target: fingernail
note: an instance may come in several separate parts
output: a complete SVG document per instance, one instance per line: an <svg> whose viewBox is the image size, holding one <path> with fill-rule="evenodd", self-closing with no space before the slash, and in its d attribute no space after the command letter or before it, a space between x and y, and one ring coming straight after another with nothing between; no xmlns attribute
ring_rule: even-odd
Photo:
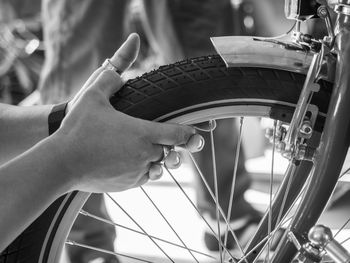
<svg viewBox="0 0 350 263"><path fill-rule="evenodd" d="M205 140L204 139L201 135L197 134L196 134L192 136L191 137L188 141L186 145L186 147L190 152L194 153L202 150L205 144Z"/></svg>
<svg viewBox="0 0 350 263"><path fill-rule="evenodd" d="M158 174L159 176L162 175L163 171L163 169L160 165L158 168Z"/></svg>
<svg viewBox="0 0 350 263"><path fill-rule="evenodd" d="M178 153L176 153L175 164L176 165L178 165L179 164L181 160L180 161L180 157Z"/></svg>
<svg viewBox="0 0 350 263"><path fill-rule="evenodd" d="M156 180L160 178L162 176L163 170L161 166L153 166L150 168L149 175L150 180Z"/></svg>
<svg viewBox="0 0 350 263"><path fill-rule="evenodd" d="M166 159L164 164L167 168L174 169L178 168L181 164L181 158L179 153L174 150L172 150L168 155Z"/></svg>
<svg viewBox="0 0 350 263"><path fill-rule="evenodd" d="M199 135L197 136L200 136L197 147L198 151L201 151L203 149L205 142L203 137Z"/></svg>

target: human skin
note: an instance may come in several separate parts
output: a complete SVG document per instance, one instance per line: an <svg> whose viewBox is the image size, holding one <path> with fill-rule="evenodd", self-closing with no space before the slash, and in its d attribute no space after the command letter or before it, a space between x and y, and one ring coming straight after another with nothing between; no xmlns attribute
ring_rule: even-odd
<svg viewBox="0 0 350 263"><path fill-rule="evenodd" d="M161 165L157 163L163 156L163 145L171 146L180 145L193 152L200 150L201 139L192 127L173 124L161 124L134 118L115 110L109 102L110 96L120 89L124 82L120 75L113 71L99 68L91 76L73 100L69 102L67 114L58 130L52 135L48 137L48 130L47 119L52 106L44 106L32 107L23 109L5 105L0 105L0 145L5 145L5 150L1 147L0 154L4 163L0 168L0 209L1 213L0 222L0 252L56 199L63 194L75 190L94 192L110 192L121 191L142 185L150 179L158 179L162 173ZM139 45L139 37L133 33L111 59L112 63L116 65L119 70L123 71L129 67L137 56ZM169 167L175 167L179 165L174 151L168 158L167 163Z"/></svg>

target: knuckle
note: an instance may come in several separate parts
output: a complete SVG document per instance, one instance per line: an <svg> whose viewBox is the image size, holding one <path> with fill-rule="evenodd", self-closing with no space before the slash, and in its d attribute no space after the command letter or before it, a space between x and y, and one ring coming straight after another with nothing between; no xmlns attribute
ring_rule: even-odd
<svg viewBox="0 0 350 263"><path fill-rule="evenodd" d="M175 137L176 143L181 143L185 141L186 134L185 130L181 127L177 127L175 131Z"/></svg>
<svg viewBox="0 0 350 263"><path fill-rule="evenodd" d="M139 149L141 150L138 150L136 158L143 163L147 160L147 155L148 157L147 151L143 149Z"/></svg>
<svg viewBox="0 0 350 263"><path fill-rule="evenodd" d="M105 82L103 83L108 83L110 81L120 81L121 79L118 73L116 72L111 69L106 69L102 71L101 76Z"/></svg>
<svg viewBox="0 0 350 263"><path fill-rule="evenodd" d="M94 100L100 96L100 94L99 90L94 88L94 86L92 86L92 87L88 89L84 92L83 97L87 99Z"/></svg>
<svg viewBox="0 0 350 263"><path fill-rule="evenodd" d="M195 130L191 127L187 126L177 126L176 130L175 131L175 139L177 144L183 144L187 142L191 136L191 135L195 134Z"/></svg>
<svg viewBox="0 0 350 263"><path fill-rule="evenodd" d="M137 155L137 157L141 162L146 163L151 160L152 156L152 150L151 146L149 142L145 142L145 140L141 140L141 141L140 145L144 145L141 147L140 146Z"/></svg>
<svg viewBox="0 0 350 263"><path fill-rule="evenodd" d="M87 102L95 102L93 103L100 102L104 102L103 95L103 94L100 89L92 88L88 89L87 89L83 96Z"/></svg>

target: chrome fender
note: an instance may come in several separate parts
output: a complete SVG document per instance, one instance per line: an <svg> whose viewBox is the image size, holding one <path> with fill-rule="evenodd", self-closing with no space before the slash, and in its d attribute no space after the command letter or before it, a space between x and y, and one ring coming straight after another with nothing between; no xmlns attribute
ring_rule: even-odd
<svg viewBox="0 0 350 263"><path fill-rule="evenodd" d="M211 40L217 52L222 58L228 67L241 66L258 67L271 68L306 74L311 63L313 53L303 51L286 49L283 45L266 41L254 40L254 37L244 36L228 36L226 37L213 37Z"/></svg>

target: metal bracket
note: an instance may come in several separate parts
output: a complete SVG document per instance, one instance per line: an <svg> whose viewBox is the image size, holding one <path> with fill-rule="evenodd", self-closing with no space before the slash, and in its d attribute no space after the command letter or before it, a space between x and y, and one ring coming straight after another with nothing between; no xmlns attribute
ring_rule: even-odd
<svg viewBox="0 0 350 263"><path fill-rule="evenodd" d="M297 258L298 262L303 263L316 263L321 262L323 254L321 250L317 247L313 246L310 242L303 242L302 240L298 239L296 235L291 231L289 231L287 235L288 238L294 245L297 248L298 252Z"/></svg>
<svg viewBox="0 0 350 263"><path fill-rule="evenodd" d="M313 93L319 91L319 84L315 83L321 67L324 55L324 47L320 53L314 55L313 59L308 72L304 85L301 93L294 113L287 134L284 139L285 147L286 152L290 153L287 155L293 155L292 151L293 152L298 142L298 138L300 137L300 131L302 127L309 105L311 98Z"/></svg>

